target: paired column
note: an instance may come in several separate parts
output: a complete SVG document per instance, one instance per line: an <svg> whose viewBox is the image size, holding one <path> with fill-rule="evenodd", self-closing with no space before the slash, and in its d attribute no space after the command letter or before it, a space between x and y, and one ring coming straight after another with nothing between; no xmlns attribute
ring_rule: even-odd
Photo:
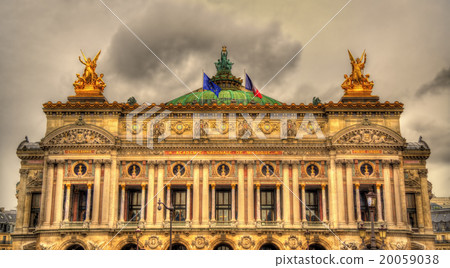
<svg viewBox="0 0 450 268"><path fill-rule="evenodd" d="M44 160L43 175L43 179L41 192L40 209L40 214L38 222L38 226L42 226L45 220L45 215L46 209L47 209L45 205L48 192L48 187L47 183L48 181L46 175L47 177L48 171L48 151L44 151ZM16 229L17 227L18 222L16 219ZM19 199L18 202L18 208L20 207L19 204ZM19 217L19 214L16 216Z"/></svg>
<svg viewBox="0 0 450 268"><path fill-rule="evenodd" d="M415 196L416 205L417 219L419 231L422 233L424 232L424 216L423 211L422 198L420 193L416 193Z"/></svg>
<svg viewBox="0 0 450 268"><path fill-rule="evenodd" d="M401 225L402 223L402 217L400 193L399 173L399 161L394 161L393 165L394 169L393 175L394 179L394 193L395 201L396 219L396 223L397 225Z"/></svg>
<svg viewBox="0 0 450 268"><path fill-rule="evenodd" d="M245 194L244 175L244 162L242 161L238 161L238 224L241 226L245 224Z"/></svg>
<svg viewBox="0 0 450 268"><path fill-rule="evenodd" d="M289 188L290 190L289 173L289 162L285 161L282 162L283 172L283 219L284 223L288 226L291 224L290 217L290 193Z"/></svg>
<svg viewBox="0 0 450 268"><path fill-rule="evenodd" d="M215 183L212 183L211 186L211 221L215 221L215 186L216 186ZM188 201L190 201L190 184L188 184L187 187ZM191 202L187 202L188 208Z"/></svg>
<svg viewBox="0 0 450 268"><path fill-rule="evenodd" d="M100 191L101 187L100 185L101 167L101 163L99 160L95 160L94 165L95 165L94 180L94 190L93 201L92 218L92 222L94 225L99 223L99 215L100 195Z"/></svg>
<svg viewBox="0 0 450 268"><path fill-rule="evenodd" d="M112 201L110 196L111 188L110 190L111 178L111 160L104 160L105 171L104 172L102 202L102 214L101 223L104 224L108 224L109 214L109 203Z"/></svg>
<svg viewBox="0 0 450 268"><path fill-rule="evenodd" d="M260 201L260 183L257 183L256 186L256 203L257 201L256 208L256 220L257 222L261 222L261 218Z"/></svg>
<svg viewBox="0 0 450 268"><path fill-rule="evenodd" d="M126 186L125 184L121 184L121 188L120 203L120 215L119 220L120 222L124 222L125 220L124 210L125 208L125 190Z"/></svg>
<svg viewBox="0 0 450 268"><path fill-rule="evenodd" d="M322 221L324 221L324 222L328 221L327 215L326 196L326 184L321 184L322 194Z"/></svg>
<svg viewBox="0 0 450 268"><path fill-rule="evenodd" d="M355 188L356 202L356 206L357 222L361 222L362 221L361 216L361 210L360 193L359 188L360 184L359 183L355 183Z"/></svg>
<svg viewBox="0 0 450 268"><path fill-rule="evenodd" d="M247 162L247 195L248 205L247 209L248 217L248 225L253 225L255 220L254 217L255 213L254 212L254 190L253 177L254 165L254 161L251 161Z"/></svg>
<svg viewBox="0 0 450 268"><path fill-rule="evenodd" d="M377 203L377 218L378 222L382 222L383 221L382 212L381 196L381 192L380 190L381 184L379 183L376 184Z"/></svg>
<svg viewBox="0 0 450 268"><path fill-rule="evenodd" d="M55 208L54 221L53 225L59 228L62 220L63 195L64 194L63 189L64 165L65 162L62 160L58 160L57 165L57 175L55 191Z"/></svg>
<svg viewBox="0 0 450 268"><path fill-rule="evenodd" d="M203 170L202 197L202 225L208 225L209 223L209 181L208 183L209 177L209 161L202 161Z"/></svg>
<svg viewBox="0 0 450 268"><path fill-rule="evenodd" d="M26 182L29 171L24 169L20 169L20 192L18 198L16 225L15 228L16 232L20 230L22 231L21 229L23 226L25 216L26 190ZM52 167L52 164L48 164L51 165Z"/></svg>
<svg viewBox="0 0 450 268"><path fill-rule="evenodd" d="M343 172L342 168L344 163L344 160L339 160L337 161L336 162L336 168L337 188L337 211L338 217L337 217L339 225L341 225L345 224L345 208L344 193L343 176Z"/></svg>
<svg viewBox="0 0 450 268"><path fill-rule="evenodd" d="M145 209L146 201L145 203L146 198L145 194L146 190L146 184L144 183L141 184L142 189L141 198L141 203L140 220L141 222L145 222Z"/></svg>
<svg viewBox="0 0 450 268"><path fill-rule="evenodd" d="M52 210L53 189L54 179L54 163L49 161L48 163L47 172L47 179L46 177L47 183L46 197L45 204L45 215L44 226L48 226L50 225Z"/></svg>
<svg viewBox="0 0 450 268"><path fill-rule="evenodd" d="M281 206L280 189L281 183L277 183L276 186L276 221L279 222L281 221Z"/></svg>
<svg viewBox="0 0 450 268"><path fill-rule="evenodd" d="M300 206L300 201L297 199L300 199L299 190L299 177L298 179L299 170L298 161L294 161L292 167L293 187L293 201L294 199L293 206L293 224L296 225L300 224L300 209L299 204Z"/></svg>
<svg viewBox="0 0 450 268"><path fill-rule="evenodd" d="M154 208L155 204L154 193L155 167L154 163L149 163L148 182L148 192L147 201L148 199L147 213L146 220L147 224L153 224L154 222Z"/></svg>
<svg viewBox="0 0 450 268"><path fill-rule="evenodd" d="M90 222L91 218L91 207L92 185L93 184L89 183L87 185L87 200L86 204L87 208L86 209L86 213L84 221L89 222Z"/></svg>
<svg viewBox="0 0 450 268"><path fill-rule="evenodd" d="M306 216L306 198L305 187L305 183L302 183L301 185L301 189L302 211L302 221L305 222L307 221Z"/></svg>
<svg viewBox="0 0 450 268"><path fill-rule="evenodd" d="M199 216L200 212L199 208L200 202L199 204L200 196L199 177L199 169L200 163L197 161L193 161L194 165L193 178L194 176L193 187L193 225L197 226L198 224L199 226Z"/></svg>
<svg viewBox="0 0 450 268"><path fill-rule="evenodd" d="M168 182L168 184L166 184L166 200L165 204L169 207L173 207L171 201L171 186ZM166 211L166 219L165 219L167 222L170 221L170 215L169 211Z"/></svg>
<svg viewBox="0 0 450 268"><path fill-rule="evenodd" d="M64 211L64 221L67 222L69 221L70 210L71 192L71 184L69 183L67 184L66 185L66 197Z"/></svg>
<svg viewBox="0 0 450 268"><path fill-rule="evenodd" d="M337 215L338 208L337 201L337 194L336 179L335 152L330 152L331 155L328 167L329 167L328 172L328 181L329 197L328 195L330 212L329 219L331 228L335 228L338 220Z"/></svg>
<svg viewBox="0 0 450 268"><path fill-rule="evenodd" d="M117 151L112 149L111 154L111 168L110 183L109 187L110 191L110 199L108 207L109 209L108 222L109 228L114 228L114 224L117 222L118 210L117 208L118 206L119 189L118 184L118 174L117 155Z"/></svg>
<svg viewBox="0 0 450 268"><path fill-rule="evenodd" d="M158 169L157 174L157 188L156 190L157 194L156 201L157 203L160 199L164 200L164 173L165 162L161 160L157 162ZM162 224L163 220L163 210L157 210L156 213L156 224Z"/></svg>
<svg viewBox="0 0 450 268"><path fill-rule="evenodd" d="M390 162L388 161L383 161L382 164L383 168L384 186L384 203L385 219L388 225L389 226L393 225L393 221L392 202L392 198L390 172Z"/></svg>
<svg viewBox="0 0 450 268"><path fill-rule="evenodd" d="M347 196L347 208L348 222L349 224L354 223L355 219L354 210L354 199L353 188L352 169L353 161L351 160L346 160L346 176Z"/></svg>
<svg viewBox="0 0 450 268"><path fill-rule="evenodd" d="M428 187L427 173L428 173L427 169L421 169L420 171L419 169L419 174L421 187L421 191L422 201L424 225L425 229L425 233L433 234L433 231L431 216L431 212L429 196Z"/></svg>
<svg viewBox="0 0 450 268"><path fill-rule="evenodd" d="M235 190L236 184L234 183L232 184L231 185L232 188L231 193L231 212L232 216L231 221L236 221L235 204Z"/></svg>

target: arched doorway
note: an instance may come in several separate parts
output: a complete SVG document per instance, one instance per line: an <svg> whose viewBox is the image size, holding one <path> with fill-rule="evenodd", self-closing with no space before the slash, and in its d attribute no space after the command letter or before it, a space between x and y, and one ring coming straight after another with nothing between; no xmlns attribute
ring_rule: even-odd
<svg viewBox="0 0 450 268"><path fill-rule="evenodd" d="M176 243L172 244L172 250L187 250L186 246L180 243Z"/></svg>
<svg viewBox="0 0 450 268"><path fill-rule="evenodd" d="M81 245L77 244L73 244L66 248L66 250L84 250L84 249Z"/></svg>
<svg viewBox="0 0 450 268"><path fill-rule="evenodd" d="M230 245L225 243L221 243L214 247L214 250L233 250L233 249Z"/></svg>
<svg viewBox="0 0 450 268"><path fill-rule="evenodd" d="M308 250L325 250L327 249L323 246L319 244L315 243L316 244L312 244L308 246Z"/></svg>
<svg viewBox="0 0 450 268"><path fill-rule="evenodd" d="M267 244L263 244L260 248L260 250L279 250L279 248L275 245L271 243L265 243Z"/></svg>
<svg viewBox="0 0 450 268"><path fill-rule="evenodd" d="M122 250L136 250L137 248L136 244L134 243L129 243L127 244L120 249Z"/></svg>

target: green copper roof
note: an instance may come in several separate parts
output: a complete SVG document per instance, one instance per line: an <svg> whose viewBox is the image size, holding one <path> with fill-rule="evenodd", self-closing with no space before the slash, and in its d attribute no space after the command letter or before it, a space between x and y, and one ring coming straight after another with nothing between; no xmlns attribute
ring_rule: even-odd
<svg viewBox="0 0 450 268"><path fill-rule="evenodd" d="M252 103L258 103L262 105L269 104L269 105L282 103L267 96L263 95L262 99L253 96L253 92L241 90L229 90L223 89L219 94L218 99L213 92L209 91L203 91L203 93L201 89L193 93L189 93L179 97L166 103L176 105L180 103L183 105L190 104L210 104L217 103L218 105L223 104L228 105L232 103L246 105Z"/></svg>

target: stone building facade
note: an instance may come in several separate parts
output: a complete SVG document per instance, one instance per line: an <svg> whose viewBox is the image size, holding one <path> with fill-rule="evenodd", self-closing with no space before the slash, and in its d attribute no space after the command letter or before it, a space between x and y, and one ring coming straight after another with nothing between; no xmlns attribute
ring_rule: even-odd
<svg viewBox="0 0 450 268"><path fill-rule="evenodd" d="M401 136L400 121L404 105L398 102L381 103L371 94L373 82L358 79L353 73L342 85L345 93L338 103L286 104L263 95L261 99L242 86L242 79L231 74L231 67L225 47L216 66L218 73L210 79L223 89L217 96L212 92L199 89L161 105L109 102L103 96L104 85L93 69L93 75L89 70L74 83L76 94L66 102L46 103L42 107L47 119L46 134L40 142L23 141L16 150L21 162L17 218L13 249L130 249L136 247L136 229L143 231L138 243L140 249L168 249L170 213L158 209L158 199L174 208L173 225L173 244L175 249L359 249L366 247L359 235L359 226L370 227L370 217L365 194L372 190L377 194L378 204L374 212L377 246L389 249L434 249L434 238L430 210L431 185L427 179L426 159L431 155L428 145L421 139L410 144ZM378 230L383 225L387 226L386 241L379 239Z"/></svg>

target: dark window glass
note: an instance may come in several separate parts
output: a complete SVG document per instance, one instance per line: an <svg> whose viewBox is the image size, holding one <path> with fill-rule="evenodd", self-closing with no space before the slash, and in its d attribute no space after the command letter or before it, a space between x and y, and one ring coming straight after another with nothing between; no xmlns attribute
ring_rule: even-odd
<svg viewBox="0 0 450 268"><path fill-rule="evenodd" d="M418 227L417 222L417 221L416 202L414 193L408 193L406 194L407 208L407 213L408 223L412 226L410 227L416 228Z"/></svg>
<svg viewBox="0 0 450 268"><path fill-rule="evenodd" d="M72 221L82 221L86 220L87 202L87 189L82 186L74 186L73 190L72 203Z"/></svg>
<svg viewBox="0 0 450 268"><path fill-rule="evenodd" d="M141 197L142 193L141 190L130 189L129 191L128 189L128 218L127 220L135 221L139 221L141 216L139 212L140 212L141 208Z"/></svg>
<svg viewBox="0 0 450 268"><path fill-rule="evenodd" d="M319 221L320 219L320 213L319 198L318 191L316 190L308 190L306 191L305 192L305 203L307 208L306 209L306 217L307 221Z"/></svg>
<svg viewBox="0 0 450 268"><path fill-rule="evenodd" d="M225 243L221 244L220 244L215 247L214 250L233 250L232 247L227 244L223 244Z"/></svg>
<svg viewBox="0 0 450 268"><path fill-rule="evenodd" d="M31 199L30 221L30 227L35 227L37 226L39 221L40 207L41 193L33 193Z"/></svg>
<svg viewBox="0 0 450 268"><path fill-rule="evenodd" d="M261 220L264 221L275 221L275 192L272 188L271 190L261 190L261 202L260 200L261 208Z"/></svg>
<svg viewBox="0 0 450 268"><path fill-rule="evenodd" d="M216 214L216 220L220 222L226 222L231 220L231 191L229 190L217 190L216 193L216 208L215 206Z"/></svg>
<svg viewBox="0 0 450 268"><path fill-rule="evenodd" d="M172 192L172 196L174 211L174 221L185 221L186 217L186 190L173 190Z"/></svg>

